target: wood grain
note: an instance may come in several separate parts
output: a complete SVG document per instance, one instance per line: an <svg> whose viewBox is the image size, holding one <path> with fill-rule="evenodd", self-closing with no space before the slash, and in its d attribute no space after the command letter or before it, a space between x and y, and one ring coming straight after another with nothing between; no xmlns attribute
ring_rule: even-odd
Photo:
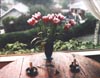
<svg viewBox="0 0 100 78"><path fill-rule="evenodd" d="M75 57L74 56L73 58L73 54L67 53L56 52L54 53L53 54L53 59L51 63L46 61L45 58L45 57L44 53L42 53L31 55L25 57L15 61L9 64L0 70L0 78L100 78L100 63L97 62L93 60L83 56L78 55L74 55ZM37 67L38 71L38 75L35 77L30 77L26 75L26 68L30 67L29 66L29 63L32 62L33 66ZM80 66L80 72L78 73L73 73L70 71L70 67L69 66L72 62L74 59L74 58L78 61L77 62Z"/></svg>

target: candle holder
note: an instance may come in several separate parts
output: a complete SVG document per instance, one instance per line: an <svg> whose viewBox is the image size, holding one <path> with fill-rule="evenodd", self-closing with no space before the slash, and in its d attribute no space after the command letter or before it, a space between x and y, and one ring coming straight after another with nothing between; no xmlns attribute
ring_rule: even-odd
<svg viewBox="0 0 100 78"><path fill-rule="evenodd" d="M70 68L71 72L74 73L79 73L80 71L80 66L76 63L76 59L73 59L75 60L71 63Z"/></svg>
<svg viewBox="0 0 100 78"><path fill-rule="evenodd" d="M31 77L37 76L38 74L38 69L37 68L32 66L32 62L30 62L30 68L29 66L26 70L26 74Z"/></svg>

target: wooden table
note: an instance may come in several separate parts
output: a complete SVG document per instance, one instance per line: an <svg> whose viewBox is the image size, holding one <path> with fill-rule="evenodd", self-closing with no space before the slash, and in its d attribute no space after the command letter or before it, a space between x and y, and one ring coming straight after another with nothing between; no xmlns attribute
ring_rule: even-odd
<svg viewBox="0 0 100 78"><path fill-rule="evenodd" d="M76 57L73 57L73 55L74 54L66 53L55 52L54 54L53 52L53 59L51 63L53 66L54 67L48 66L50 63L46 62L44 53L42 53L26 56L15 61L7 65L1 69L0 70L0 78L100 78L100 63L97 62L93 60L83 56L78 55L74 55ZM38 75L35 77L30 77L26 75L26 70L29 66L29 62L32 62L33 66L37 67L38 71ZM78 61L77 62L80 66L80 72L78 73L73 73L70 71L70 67L69 66L72 62L74 58ZM57 70L60 73L56 73Z"/></svg>

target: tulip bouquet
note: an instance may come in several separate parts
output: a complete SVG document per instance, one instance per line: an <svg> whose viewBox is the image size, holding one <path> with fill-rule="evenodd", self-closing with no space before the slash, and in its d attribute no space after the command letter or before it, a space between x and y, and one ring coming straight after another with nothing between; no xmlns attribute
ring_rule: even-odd
<svg viewBox="0 0 100 78"><path fill-rule="evenodd" d="M72 19L69 19L67 18L63 15L61 13L55 14L51 13L53 14L49 14L45 16L41 16L43 15L39 12L38 12L33 15L32 16L27 22L32 26L35 28L35 27L39 27L39 29L38 36L32 40L32 42L39 41L37 42L41 42L42 46L43 44L44 46L45 53L47 60L51 60L52 59L51 55L52 56L54 41L56 40L56 36L60 34L57 33L62 33L62 30L66 30L65 31L69 29L77 23Z"/></svg>

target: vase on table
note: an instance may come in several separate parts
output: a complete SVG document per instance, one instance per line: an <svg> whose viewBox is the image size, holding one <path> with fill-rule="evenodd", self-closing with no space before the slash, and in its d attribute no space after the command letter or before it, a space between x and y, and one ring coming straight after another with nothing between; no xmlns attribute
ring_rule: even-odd
<svg viewBox="0 0 100 78"><path fill-rule="evenodd" d="M45 54L46 58L47 61L51 61L53 58L52 59L53 49L54 41L50 41L46 42L46 43L44 47Z"/></svg>

